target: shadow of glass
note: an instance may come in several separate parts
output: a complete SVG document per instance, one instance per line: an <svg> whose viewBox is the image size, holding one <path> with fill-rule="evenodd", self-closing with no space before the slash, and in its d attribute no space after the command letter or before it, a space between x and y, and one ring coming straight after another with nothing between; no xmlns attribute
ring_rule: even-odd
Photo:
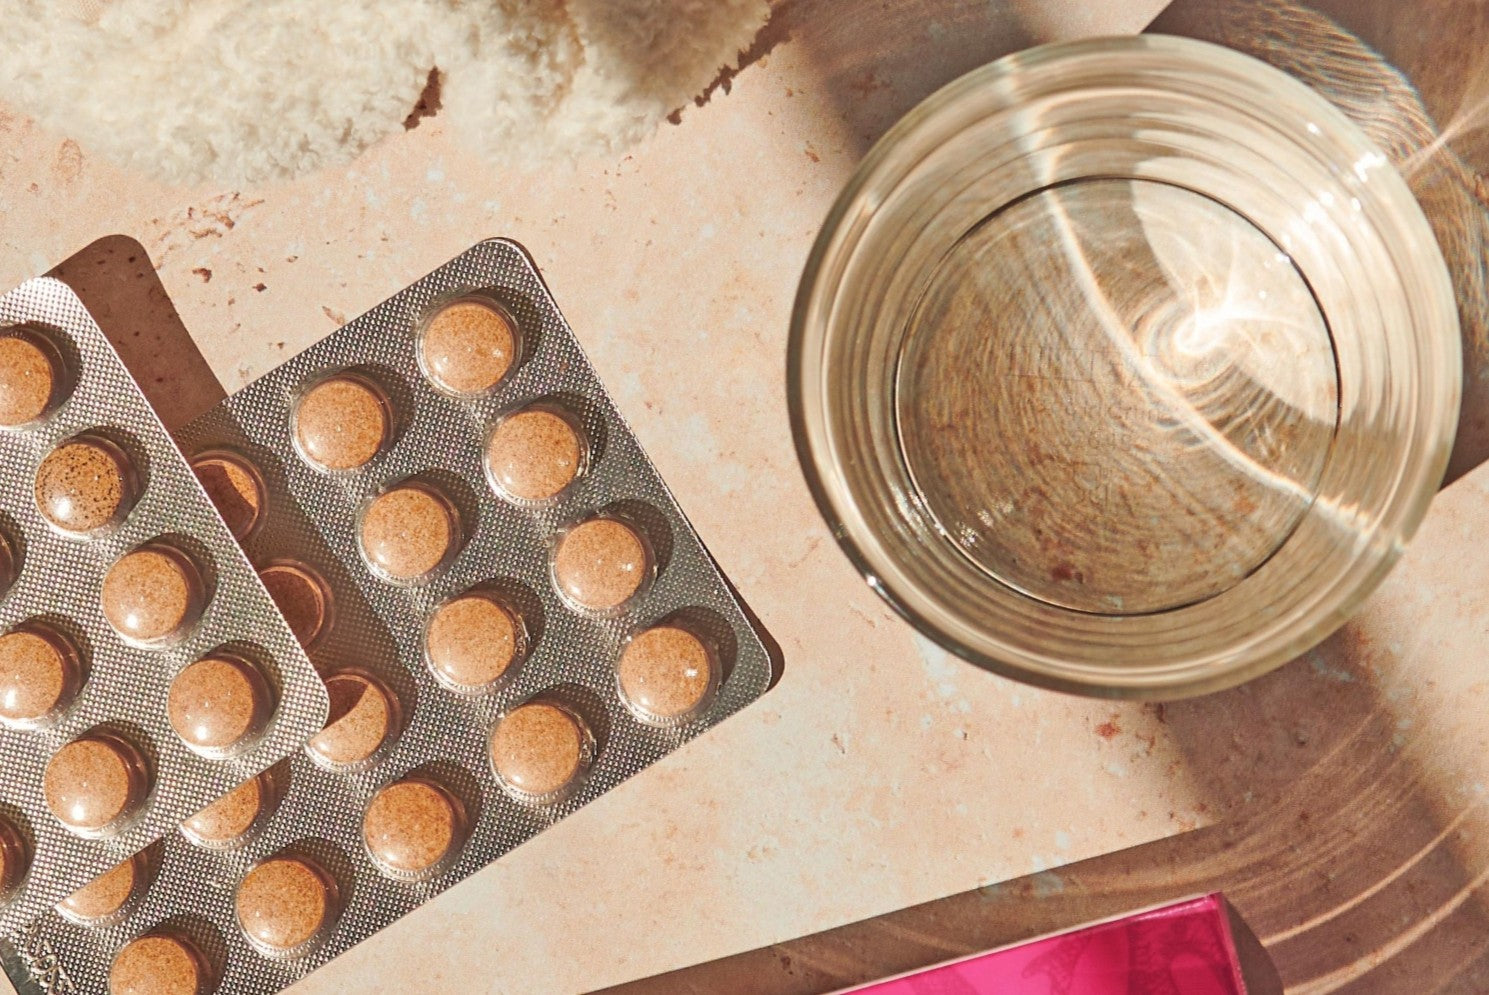
<svg viewBox="0 0 1489 995"><path fill-rule="evenodd" d="M113 235L97 240L54 268L48 275L67 283L80 297L169 431L175 431L222 400L226 394L186 329L158 277L146 250L138 241L123 235Z"/></svg>

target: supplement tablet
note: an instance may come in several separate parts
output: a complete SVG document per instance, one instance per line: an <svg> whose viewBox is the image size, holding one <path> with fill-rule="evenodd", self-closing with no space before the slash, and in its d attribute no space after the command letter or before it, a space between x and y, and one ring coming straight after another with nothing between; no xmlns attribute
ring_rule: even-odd
<svg viewBox="0 0 1489 995"><path fill-rule="evenodd" d="M330 711L327 726L307 743L307 749L313 759L332 769L356 770L369 763L392 735L398 719L398 707L390 692L377 681L356 671L332 675L325 683L330 699Z"/></svg>
<svg viewBox="0 0 1489 995"><path fill-rule="evenodd" d="M489 481L498 494L520 502L537 503L551 501L563 493L581 473L585 464L587 443L581 431L570 417L546 407L532 407L505 417L490 431L485 450L485 469Z"/></svg>
<svg viewBox="0 0 1489 995"><path fill-rule="evenodd" d="M264 861L249 871L239 884L235 899L236 914L240 926L251 943L262 952L274 957L291 957L304 952L316 940L335 914L338 897L333 879L309 857L280 855Z"/></svg>
<svg viewBox="0 0 1489 995"><path fill-rule="evenodd" d="M73 700L82 682L82 672L79 657L71 642L60 632L42 622L32 620L0 636L0 723L17 728L36 728L59 716Z"/></svg>
<svg viewBox="0 0 1489 995"><path fill-rule="evenodd" d="M718 681L717 664L708 647L694 634L678 626L662 625L643 631L629 641L617 664L617 684L624 699L641 720L660 725L675 724L692 717L702 710L711 698Z"/></svg>
<svg viewBox="0 0 1489 995"><path fill-rule="evenodd" d="M269 564L259 571L259 577L301 646L308 649L314 646L327 630L332 612L331 594L324 580L315 572L303 564L285 561Z"/></svg>
<svg viewBox="0 0 1489 995"><path fill-rule="evenodd" d="M0 599L4 598L6 594L15 581L19 565L10 542L3 533L0 533Z"/></svg>
<svg viewBox="0 0 1489 995"><path fill-rule="evenodd" d="M0 905L4 904L24 877L28 866L28 850L18 830L6 818L0 817Z"/></svg>
<svg viewBox="0 0 1489 995"><path fill-rule="evenodd" d="M79 836L104 836L119 828L139 807L148 789L146 768L140 753L126 741L106 733L88 734L65 745L54 754L46 769L43 782L45 801L50 811L68 829Z"/></svg>
<svg viewBox="0 0 1489 995"><path fill-rule="evenodd" d="M180 827L183 836L196 845L215 850L230 849L246 841L263 815L269 800L270 774L266 772L240 785L224 796L184 821Z"/></svg>
<svg viewBox="0 0 1489 995"><path fill-rule="evenodd" d="M55 907L58 913L72 922L90 926L104 926L116 921L143 883L146 870L146 855L143 851L123 861L62 901Z"/></svg>
<svg viewBox="0 0 1489 995"><path fill-rule="evenodd" d="M601 517L588 520L571 529L560 539L554 556L552 569L555 581L561 593L579 608L602 613L617 611L639 593L650 577L652 569L651 553L643 537L628 524L614 518Z"/></svg>
<svg viewBox="0 0 1489 995"><path fill-rule="evenodd" d="M418 336L418 359L423 372L435 386L446 392L459 395L475 395L491 390L505 378L514 364L521 343L515 325L499 307L480 298L463 298L440 308L427 320Z"/></svg>
<svg viewBox="0 0 1489 995"><path fill-rule="evenodd" d="M491 735L489 749L491 766L502 786L520 800L541 803L559 800L571 790L592 760L593 739L583 721L567 708L551 702L541 701L520 705L499 719Z"/></svg>
<svg viewBox="0 0 1489 995"><path fill-rule="evenodd" d="M369 855L380 870L394 878L417 879L435 872L449 861L458 848L465 831L465 807L444 787L428 779L412 778L384 787L374 797L363 816L363 841Z"/></svg>
<svg viewBox="0 0 1489 995"><path fill-rule="evenodd" d="M293 430L296 447L304 459L312 466L327 471L347 471L356 469L370 462L384 446L390 433L390 417L388 404L382 392L368 380L353 374L339 374L323 380L312 387L300 398L293 411Z"/></svg>
<svg viewBox="0 0 1489 995"><path fill-rule="evenodd" d="M167 544L151 544L125 554L108 571L102 584L101 605L106 619L116 632L127 641L143 646L167 642L180 635L196 621L202 609L202 583L200 571L186 554Z"/></svg>
<svg viewBox="0 0 1489 995"><path fill-rule="evenodd" d="M167 713L172 728L188 747L207 756L225 756L261 732L271 707L269 688L261 672L247 660L224 654L205 658L188 665L173 680L167 701Z"/></svg>
<svg viewBox="0 0 1489 995"><path fill-rule="evenodd" d="M62 533L78 537L96 534L122 521L136 500L136 483L129 458L117 445L102 437L83 435L61 444L43 458L35 474L34 496L37 509L47 522Z"/></svg>
<svg viewBox="0 0 1489 995"><path fill-rule="evenodd" d="M208 497L236 539L242 541L253 533L262 520L266 504L265 486L257 470L245 459L234 454L222 452L202 453L192 460L192 468Z"/></svg>
<svg viewBox="0 0 1489 995"><path fill-rule="evenodd" d="M417 481L393 487L374 498L363 512L359 529L359 538L363 554L373 571L388 580L403 583L413 582L428 576L450 556L456 544L458 529L456 514L447 499L431 486Z"/></svg>
<svg viewBox="0 0 1489 995"><path fill-rule="evenodd" d="M472 694L497 689L526 650L526 637L518 617L491 592L469 592L444 603L431 616L425 635L425 658L432 672L442 685L458 692Z"/></svg>
<svg viewBox="0 0 1489 995"><path fill-rule="evenodd" d="M151 934L132 941L121 949L114 959L109 972L109 995L206 995L209 979L206 959L189 939L172 934Z"/></svg>
<svg viewBox="0 0 1489 995"><path fill-rule="evenodd" d="M41 419L53 406L61 377L60 360L51 344L27 329L16 328L0 331L0 428L14 429L25 427Z"/></svg>

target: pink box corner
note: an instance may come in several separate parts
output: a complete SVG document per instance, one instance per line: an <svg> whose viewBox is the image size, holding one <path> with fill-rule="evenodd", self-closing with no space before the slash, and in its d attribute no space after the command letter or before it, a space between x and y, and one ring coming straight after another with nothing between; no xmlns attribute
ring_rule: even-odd
<svg viewBox="0 0 1489 995"><path fill-rule="evenodd" d="M1247 990L1231 930L1226 903L1219 894L1210 894L960 959L846 991L876 995L1188 995L1246 995Z"/></svg>

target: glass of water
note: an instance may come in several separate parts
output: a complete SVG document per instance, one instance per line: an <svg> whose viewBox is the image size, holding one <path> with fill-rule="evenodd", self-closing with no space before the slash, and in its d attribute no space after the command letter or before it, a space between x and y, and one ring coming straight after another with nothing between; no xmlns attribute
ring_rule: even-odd
<svg viewBox="0 0 1489 995"><path fill-rule="evenodd" d="M1102 695L1167 699L1229 686L1281 663L1324 639L1377 584L1401 551L1441 480L1457 420L1462 360L1453 294L1438 246L1405 183L1351 122L1301 83L1245 55L1194 40L1146 35L1048 46L1009 57L952 83L916 108L875 146L835 205L809 259L794 314L788 377L797 445L812 492L847 552L875 588L926 635L976 664L1035 684Z"/></svg>

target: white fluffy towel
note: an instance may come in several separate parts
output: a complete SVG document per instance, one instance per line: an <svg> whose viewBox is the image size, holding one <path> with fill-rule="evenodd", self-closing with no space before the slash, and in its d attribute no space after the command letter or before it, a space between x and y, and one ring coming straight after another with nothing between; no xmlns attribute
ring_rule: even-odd
<svg viewBox="0 0 1489 995"><path fill-rule="evenodd" d="M501 161L520 163L620 149L634 144L736 62L770 12L764 0L83 0L0 0L0 65L8 77L0 98L89 149L171 181L247 182L290 177L351 158L381 138L402 129L434 72L438 72L440 113L452 131Z"/></svg>

